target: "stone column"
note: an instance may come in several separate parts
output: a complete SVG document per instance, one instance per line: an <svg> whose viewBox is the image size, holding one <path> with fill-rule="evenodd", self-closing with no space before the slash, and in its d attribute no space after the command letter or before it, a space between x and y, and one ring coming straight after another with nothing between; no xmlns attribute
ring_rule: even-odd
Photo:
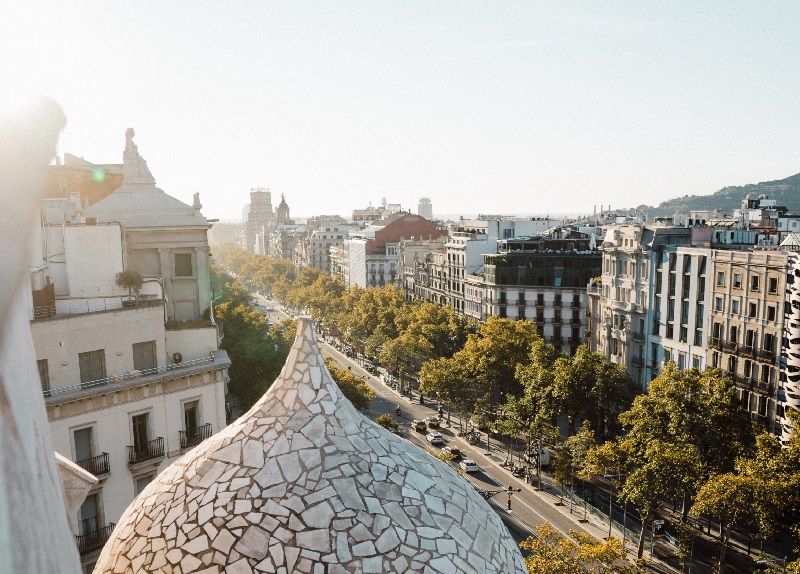
<svg viewBox="0 0 800 574"><path fill-rule="evenodd" d="M208 255L209 251L207 246L195 248L197 288L198 314L203 318L205 311L211 306L211 291L210 282L209 259Z"/></svg>
<svg viewBox="0 0 800 574"><path fill-rule="evenodd" d="M172 268L169 249L158 249L159 254L161 274L162 275L164 296L166 300L165 304L166 306L167 321L174 319L174 306L172 288Z"/></svg>

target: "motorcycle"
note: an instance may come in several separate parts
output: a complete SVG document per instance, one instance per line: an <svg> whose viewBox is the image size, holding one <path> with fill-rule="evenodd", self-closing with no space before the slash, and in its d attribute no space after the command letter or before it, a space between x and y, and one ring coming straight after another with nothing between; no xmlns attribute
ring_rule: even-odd
<svg viewBox="0 0 800 574"><path fill-rule="evenodd" d="M401 416L401 408L398 406L395 410L396 414L398 417Z"/></svg>

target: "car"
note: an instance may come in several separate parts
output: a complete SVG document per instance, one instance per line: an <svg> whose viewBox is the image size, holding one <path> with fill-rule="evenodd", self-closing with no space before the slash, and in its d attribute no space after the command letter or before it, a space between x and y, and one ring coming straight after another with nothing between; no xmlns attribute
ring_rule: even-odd
<svg viewBox="0 0 800 574"><path fill-rule="evenodd" d="M470 459L465 459L467 460L463 460L459 463L459 467L465 472L477 472L480 470L478 466L475 461Z"/></svg>
<svg viewBox="0 0 800 574"><path fill-rule="evenodd" d="M415 420L413 421L412 421L411 425L414 430L418 432L424 432L427 430L427 426L424 420Z"/></svg>
<svg viewBox="0 0 800 574"><path fill-rule="evenodd" d="M462 453L458 447L452 446L448 446L444 447L443 451L451 455L455 458L460 458L463 456Z"/></svg>
<svg viewBox="0 0 800 574"><path fill-rule="evenodd" d="M426 439L433 445L439 445L444 444L444 439L440 433L428 433Z"/></svg>
<svg viewBox="0 0 800 574"><path fill-rule="evenodd" d="M429 417L425 419L424 419L429 428L439 428L440 424L439 418L435 417Z"/></svg>

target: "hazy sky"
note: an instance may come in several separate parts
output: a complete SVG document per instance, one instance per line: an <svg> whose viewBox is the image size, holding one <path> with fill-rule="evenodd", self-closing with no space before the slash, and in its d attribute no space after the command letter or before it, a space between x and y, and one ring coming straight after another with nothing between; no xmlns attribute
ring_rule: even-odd
<svg viewBox="0 0 800 574"><path fill-rule="evenodd" d="M117 2L105 0L96 2L11 3L0 17L0 93L6 100L17 92L51 94L63 105L69 121L60 149L99 163L121 163L126 127L135 127L138 146L162 190L187 202L199 190L206 217L239 218L252 186L270 187L275 205L283 192L294 216L327 213L344 214L384 198L415 211L419 196L431 197L435 213L590 213L593 205L632 206L686 194L708 194L722 187L785 177L800 171L800 1L648 2L442 2L438 1L290 2Z"/></svg>

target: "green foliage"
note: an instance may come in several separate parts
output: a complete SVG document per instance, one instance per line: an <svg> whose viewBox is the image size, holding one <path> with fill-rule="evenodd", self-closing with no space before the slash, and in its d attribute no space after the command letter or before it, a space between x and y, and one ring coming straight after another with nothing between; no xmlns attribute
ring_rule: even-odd
<svg viewBox="0 0 800 574"><path fill-rule="evenodd" d="M387 414L383 414L376 418L376 423L385 429L393 433L397 433L399 429L399 423L397 423L391 415Z"/></svg>
<svg viewBox="0 0 800 574"><path fill-rule="evenodd" d="M569 538L564 536L548 523L544 522L535 527L536 537L532 536L520 543L520 547L530 554L524 558L529 574L583 574L591 572L597 574L639 574L646 571L637 566L621 563L627 558L621 541L613 537L605 541L598 540L586 533L569 531Z"/></svg>
<svg viewBox="0 0 800 574"><path fill-rule="evenodd" d="M376 394L365 382L363 378L357 377L351 370L339 368L335 360L331 358L325 358L325 364L332 377L339 387L345 397L358 409L363 411L368 410Z"/></svg>
<svg viewBox="0 0 800 574"><path fill-rule="evenodd" d="M737 456L750 451L753 441L750 426L739 410L731 380L720 377L718 372L690 370L680 374L673 364L668 364L661 376L650 383L649 393L635 398L630 409L618 417L628 432L617 440L591 449L583 472L585 476L608 474L628 474L620 496L635 505L648 523L663 499L677 499L684 501L683 523L687 518L692 498L710 476L733 472ZM639 542L639 557L643 552L643 536Z"/></svg>
<svg viewBox="0 0 800 574"><path fill-rule="evenodd" d="M293 321L275 326L270 326L263 314L251 306L249 295L244 287L229 276L225 276L216 270L212 270L212 278L221 288L222 302L215 306L215 316L218 321L223 323L224 335L221 347L227 351L231 361L229 390L242 408L248 408L260 398L278 375L286 359L293 340L295 331Z"/></svg>
<svg viewBox="0 0 800 574"><path fill-rule="evenodd" d="M597 353L591 353L586 345L581 345L573 357L560 357L554 362L553 385L553 397L558 409L566 414L572 429L579 420L589 420L596 436L613 436L619 432L618 414L629 407L636 393L635 388L623 366L609 363L604 356Z"/></svg>
<svg viewBox="0 0 800 574"><path fill-rule="evenodd" d="M127 269L116 274L115 279L116 286L117 285L127 289L130 297L133 291L139 292L143 284L143 277L138 271Z"/></svg>

